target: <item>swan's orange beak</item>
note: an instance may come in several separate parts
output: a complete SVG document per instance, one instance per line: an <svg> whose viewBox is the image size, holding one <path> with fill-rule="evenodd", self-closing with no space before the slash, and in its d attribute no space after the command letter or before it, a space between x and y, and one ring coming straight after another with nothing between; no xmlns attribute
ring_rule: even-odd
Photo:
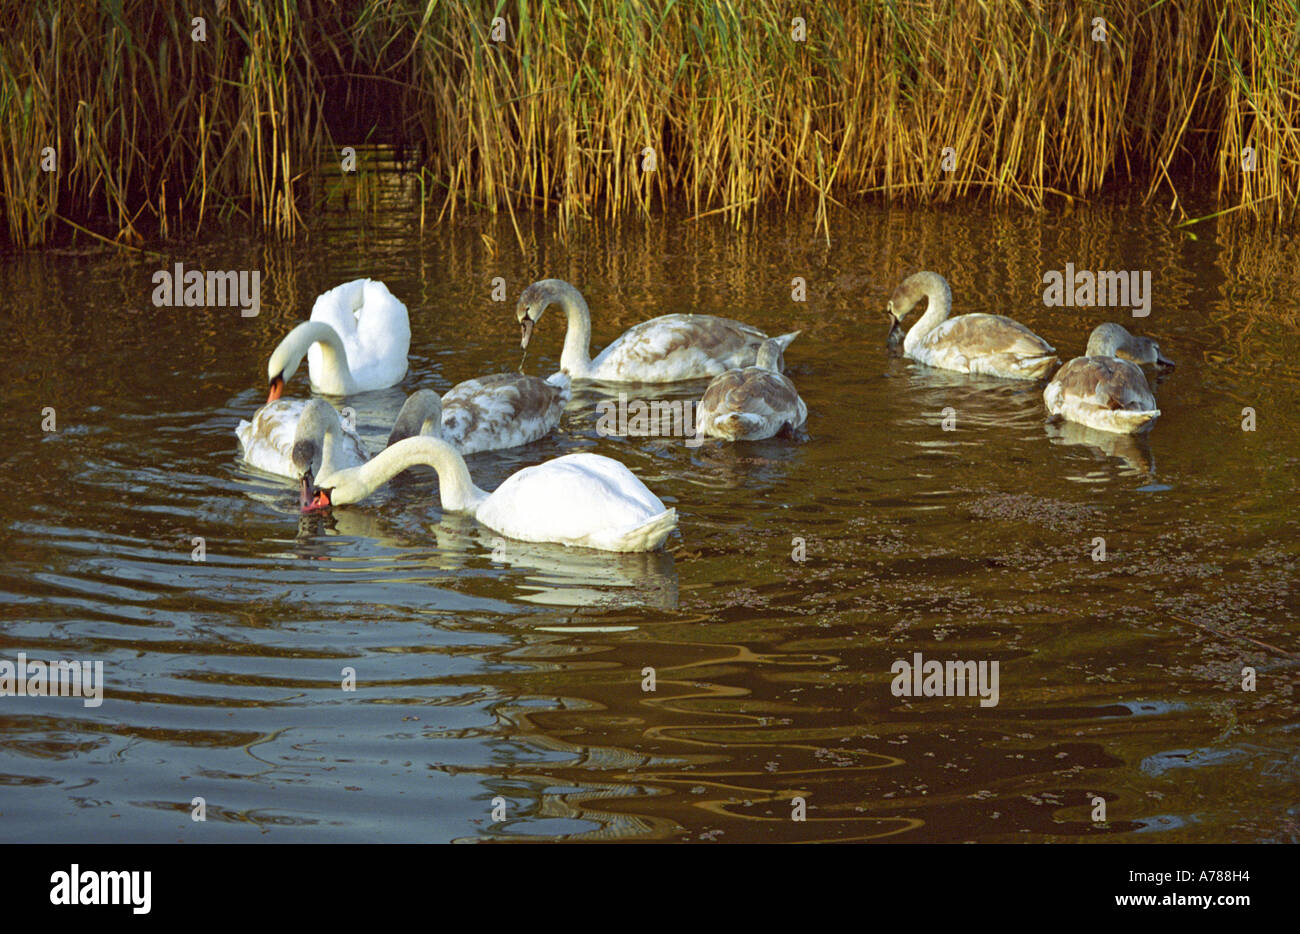
<svg viewBox="0 0 1300 934"><path fill-rule="evenodd" d="M270 381L267 402L269 404L279 399L283 393L284 385L284 379L280 376L276 376Z"/></svg>
<svg viewBox="0 0 1300 934"><path fill-rule="evenodd" d="M329 492L324 490L313 489L310 471L301 479L300 494L300 511L304 513L319 511L331 507Z"/></svg>
<svg viewBox="0 0 1300 934"><path fill-rule="evenodd" d="M535 322L529 317L526 316L520 320L522 334L521 345L521 349L527 349Z"/></svg>

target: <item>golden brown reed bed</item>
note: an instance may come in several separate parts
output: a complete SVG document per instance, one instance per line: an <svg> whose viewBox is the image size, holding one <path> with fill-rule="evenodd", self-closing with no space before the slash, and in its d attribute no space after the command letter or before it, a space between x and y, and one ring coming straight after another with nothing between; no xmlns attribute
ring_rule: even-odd
<svg viewBox="0 0 1300 934"><path fill-rule="evenodd" d="M245 216L269 232L290 236L302 226L302 209L319 201L321 173L338 172L338 147L379 137L415 147L426 198L441 216L463 203L477 209L555 211L564 226L595 213L650 212L677 201L697 216L719 211L738 218L767 204L811 203L828 231L827 206L867 195L935 202L970 195L1037 205L1056 195L1086 197L1108 182L1133 183L1180 208L1174 178L1214 180L1222 208L1282 223L1294 219L1300 184L1300 0L1165 0L1076 4L924 0L874 3L678 2L406 2L402 0L227 2L129 0L74 3L44 1L0 13L0 187L9 239L24 247L44 243L61 227L90 227L127 242L151 233L195 235L216 217ZM206 18L206 42L192 40L194 16ZM506 41L492 41L493 17L505 19ZM792 38L796 14L807 24L804 42ZM1105 18L1105 41L1097 41L1094 15ZM1254 171L1242 170L1245 148L1254 151ZM52 146L58 171L43 170Z"/></svg>

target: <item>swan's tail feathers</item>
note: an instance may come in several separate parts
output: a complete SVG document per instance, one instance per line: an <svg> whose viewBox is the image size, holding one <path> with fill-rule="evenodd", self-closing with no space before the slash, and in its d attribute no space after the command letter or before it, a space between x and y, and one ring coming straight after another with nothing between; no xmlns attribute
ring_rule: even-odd
<svg viewBox="0 0 1300 934"><path fill-rule="evenodd" d="M568 374L561 371L553 374L545 380L547 383L560 389L563 395L564 401L567 402L571 396L572 392L572 381Z"/></svg>
<svg viewBox="0 0 1300 934"><path fill-rule="evenodd" d="M1131 410L1115 409L1104 413L1109 424L1108 430L1124 433L1136 433L1147 428L1161 415L1161 411L1157 409L1149 410Z"/></svg>
<svg viewBox="0 0 1300 934"><path fill-rule="evenodd" d="M784 334L774 338L778 343L782 352L802 333L802 329Z"/></svg>
<svg viewBox="0 0 1300 934"><path fill-rule="evenodd" d="M614 534L606 541L597 546L606 550L622 552L642 552L654 550L661 546L677 524L676 508L670 508L645 522L629 530Z"/></svg>
<svg viewBox="0 0 1300 934"><path fill-rule="evenodd" d="M1050 375L1061 362L1054 352L1038 356L1022 357L1016 361L1016 366L1023 379L1041 379Z"/></svg>
<svg viewBox="0 0 1300 934"><path fill-rule="evenodd" d="M253 427L252 423L246 420L240 420L236 429L236 435L240 443L242 451L246 454L251 449L253 438Z"/></svg>
<svg viewBox="0 0 1300 934"><path fill-rule="evenodd" d="M743 412L735 412L715 417L710 426L710 434L731 440L742 440L750 437L760 432L766 425L765 419L758 414Z"/></svg>

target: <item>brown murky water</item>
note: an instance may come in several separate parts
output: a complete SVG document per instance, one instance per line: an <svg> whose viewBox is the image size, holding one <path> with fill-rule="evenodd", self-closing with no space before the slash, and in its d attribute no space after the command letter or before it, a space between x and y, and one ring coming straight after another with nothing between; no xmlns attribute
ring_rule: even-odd
<svg viewBox="0 0 1300 934"><path fill-rule="evenodd" d="M1039 840L1257 841L1300 838L1296 479L1300 456L1300 252L1295 235L1262 236L1201 224L1195 241L1169 229L1160 212L1105 203L1042 216L979 207L863 209L836 217L829 247L803 215L770 217L742 234L714 219L592 226L563 244L539 221L529 256L518 250L511 224L469 219L419 234L411 213L325 216L310 239L288 247L222 237L169 249L167 261L90 251L3 257L0 549L0 657L102 660L106 689L98 709L71 698L0 697L0 827L6 840L131 841L576 839L996 841ZM620 458L681 515L665 554L616 556L510 543L438 508L433 472L415 471L361 505L300 521L294 490L243 468L232 430L263 401L265 357L321 290L362 275L383 279L412 311L411 372L399 388L351 398L364 437L378 447L405 393L519 365L514 299L530 280L552 274L577 283L592 305L597 350L631 324L668 311L734 315L773 332L803 328L786 359L810 410L806 440L689 448L680 439L598 437L595 386L577 393L557 434L525 449L471 458L475 479L489 490L518 467L581 448ZM921 267L947 275L958 311L1010 312L1072 357L1107 317L1156 337L1179 366L1156 388L1164 414L1146 441L1109 443L1045 424L1039 386L947 376L887 355L881 309L900 276ZM151 274L179 260L189 267L262 270L262 310L153 308ZM1071 262L1079 268L1151 270L1152 314L1043 306L1041 274ZM892 664L922 657L999 662L999 699L893 696ZM563 320L554 312L541 323L526 365L543 376L557 365ZM510 302L489 301L494 276L506 278ZM666 398L699 398L697 383L659 392ZM792 277L807 279L808 301L791 301ZM340 690L342 668L356 668L358 690ZM190 820L193 797L206 799L207 822ZM44 407L56 409L57 431L41 431ZM1091 821L1095 797L1106 800L1107 823ZM806 799L806 821L791 820L793 797ZM1257 690L1242 691L1243 667L1256 669ZM1245 406L1256 410L1257 430L1241 430ZM206 561L192 561L193 537L205 539ZM642 691L644 668L655 668L657 691ZM1093 561L1094 538L1105 537L1107 561ZM496 797L505 798L507 821L491 819Z"/></svg>

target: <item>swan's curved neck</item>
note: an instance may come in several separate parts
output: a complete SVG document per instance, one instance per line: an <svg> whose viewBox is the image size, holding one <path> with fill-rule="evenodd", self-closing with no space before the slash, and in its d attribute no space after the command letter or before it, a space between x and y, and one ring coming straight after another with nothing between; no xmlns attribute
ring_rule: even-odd
<svg viewBox="0 0 1300 934"><path fill-rule="evenodd" d="M927 308L925 313L911 328L907 333L904 342L904 352L912 351L930 331L948 318L950 314L952 297L950 288L942 278L934 277L924 285L924 293L927 298Z"/></svg>
<svg viewBox="0 0 1300 934"><path fill-rule="evenodd" d="M336 418L332 424L328 425L322 433L321 438L321 461L320 474L324 476L334 473L334 463L336 450L341 447L342 440L341 435L341 425Z"/></svg>
<svg viewBox="0 0 1300 934"><path fill-rule="evenodd" d="M361 466L341 471L318 479L316 486L325 489L332 489L331 502L338 505L359 501L400 473L413 466L424 465L433 467L438 473L441 504L444 510L476 512L489 495L474 485L462 456L453 447L442 440L426 436L417 436L398 441Z"/></svg>
<svg viewBox="0 0 1300 934"><path fill-rule="evenodd" d="M584 377L591 369L590 346L591 323L589 310L584 298L579 291L566 283L557 293L556 300L564 311L567 319L566 333L561 360L561 370L574 377Z"/></svg>
<svg viewBox="0 0 1300 934"><path fill-rule="evenodd" d="M331 325L317 321L307 321L295 327L280 345L286 360L285 372L292 372L313 344L320 344L322 351L321 360L324 370L317 382L327 386L338 385L343 387L344 394L353 394L356 384L347 362L347 353L341 338Z"/></svg>

